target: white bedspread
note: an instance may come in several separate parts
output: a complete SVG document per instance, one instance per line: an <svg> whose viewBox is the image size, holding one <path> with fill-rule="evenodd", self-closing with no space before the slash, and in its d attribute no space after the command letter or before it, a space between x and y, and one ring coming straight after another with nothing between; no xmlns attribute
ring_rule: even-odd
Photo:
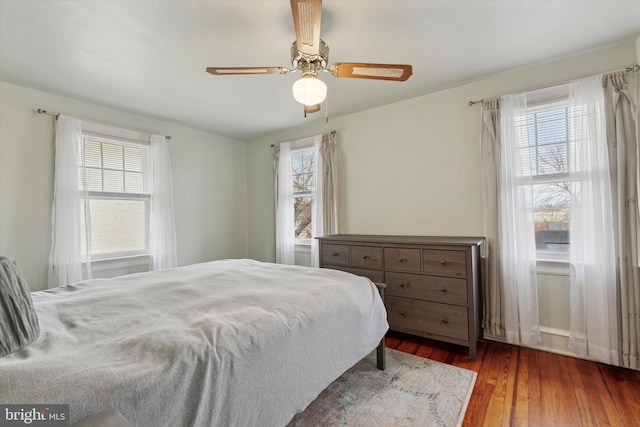
<svg viewBox="0 0 640 427"><path fill-rule="evenodd" d="M33 344L0 360L0 403L69 403L72 423L110 407L115 407L137 426L284 426L296 412L303 410L327 385L375 348L388 327L384 307L375 287L368 279L333 270L279 265L247 260L224 260L167 270L131 275L113 279L98 279L32 294L41 327L41 335Z"/></svg>

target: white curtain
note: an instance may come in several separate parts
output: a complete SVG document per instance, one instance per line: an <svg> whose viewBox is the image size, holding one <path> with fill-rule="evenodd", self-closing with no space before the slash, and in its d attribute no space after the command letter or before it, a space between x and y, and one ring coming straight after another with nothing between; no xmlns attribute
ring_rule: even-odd
<svg viewBox="0 0 640 427"><path fill-rule="evenodd" d="M275 210L276 220L276 263L295 265L295 241L294 218L293 191L293 187L291 163L291 143L284 142L279 144L274 153L275 192L276 196Z"/></svg>
<svg viewBox="0 0 640 427"><path fill-rule="evenodd" d="M313 267L319 267L319 245L316 237L338 233L337 232L337 158L336 135L334 131L330 133L317 136L314 139L314 154L315 158L314 167L315 186L313 190L312 201L313 199L312 222L311 261Z"/></svg>
<svg viewBox="0 0 640 427"><path fill-rule="evenodd" d="M502 96L500 103L502 141L500 149L499 196L500 213L499 255L501 259L501 273L504 289L504 321L507 341L515 344L534 345L541 342L539 329L536 267L536 253L534 228L531 167L527 149L523 149L528 146L527 127L527 98L525 93Z"/></svg>
<svg viewBox="0 0 640 427"><path fill-rule="evenodd" d="M149 186L148 191L151 195L150 202L149 249L151 260L150 268L153 270L177 267L177 244L175 223L172 171L166 137L161 135L152 134L151 138L149 162Z"/></svg>
<svg viewBox="0 0 640 427"><path fill-rule="evenodd" d="M86 191L84 185L80 186L79 178L85 176L82 138L81 120L74 117L59 115L56 120L55 143L55 163L54 196L52 211L52 243L49 260L49 275L48 286L51 288L91 278L91 270L90 263L91 255L89 242L91 238L89 228L90 220L88 204L83 196ZM86 268L83 273L82 247L84 244L86 255ZM83 239L82 220L82 211L85 216L86 238Z"/></svg>
<svg viewBox="0 0 640 427"><path fill-rule="evenodd" d="M581 356L587 356L607 364L618 364L618 352L615 259L609 167L604 118L604 96L602 88L602 76L595 76L570 83L569 110L570 136L569 163L571 194L570 259L571 263L570 292L570 350Z"/></svg>

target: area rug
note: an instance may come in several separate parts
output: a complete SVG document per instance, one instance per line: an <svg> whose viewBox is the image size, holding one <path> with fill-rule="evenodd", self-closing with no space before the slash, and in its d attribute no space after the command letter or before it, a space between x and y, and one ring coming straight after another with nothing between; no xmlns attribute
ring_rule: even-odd
<svg viewBox="0 0 640 427"><path fill-rule="evenodd" d="M452 427L461 426L477 375L475 372L397 351L387 348L386 371L381 371L376 368L375 352L362 360L326 388L305 410L294 417L287 427L339 426L386 427L424 427L437 426Z"/></svg>

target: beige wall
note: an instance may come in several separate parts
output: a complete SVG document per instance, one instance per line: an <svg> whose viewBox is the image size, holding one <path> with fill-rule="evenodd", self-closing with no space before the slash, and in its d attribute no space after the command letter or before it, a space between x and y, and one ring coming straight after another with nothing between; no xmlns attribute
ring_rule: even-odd
<svg viewBox="0 0 640 427"><path fill-rule="evenodd" d="M339 118L330 118L328 125L322 120L309 121L307 125L253 140L247 147L249 256L261 260L274 261L274 194L270 144L306 137L335 129L338 135L339 159L339 233L352 233L438 235L483 235L482 204L480 189L480 158L479 154L480 106L468 107L468 101L537 88L626 67L636 62L636 39L617 45L551 62L492 76L484 80L402 102ZM551 328L565 329L568 325L568 276L541 276L541 321Z"/></svg>
<svg viewBox="0 0 640 427"><path fill-rule="evenodd" d="M179 264L183 265L220 258L245 257L247 252L246 225L245 151L246 143L170 123L5 83L0 83L0 255L18 258L31 290L45 289L46 283L48 258L51 241L51 209L53 189L54 139L54 117L37 114L34 109L41 108L132 129L168 135L172 137L168 144L172 160ZM102 271L98 275L103 276L110 273Z"/></svg>

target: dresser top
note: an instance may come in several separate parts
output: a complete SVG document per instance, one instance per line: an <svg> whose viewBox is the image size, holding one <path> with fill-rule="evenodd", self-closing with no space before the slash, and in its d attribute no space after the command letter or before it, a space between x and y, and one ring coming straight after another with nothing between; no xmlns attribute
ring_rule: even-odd
<svg viewBox="0 0 640 427"><path fill-rule="evenodd" d="M348 242L379 243L395 243L414 244L447 245L460 245L481 246L485 239L482 237L442 236L417 236L395 235L367 235L345 234L327 235L316 238L322 241L333 242Z"/></svg>

